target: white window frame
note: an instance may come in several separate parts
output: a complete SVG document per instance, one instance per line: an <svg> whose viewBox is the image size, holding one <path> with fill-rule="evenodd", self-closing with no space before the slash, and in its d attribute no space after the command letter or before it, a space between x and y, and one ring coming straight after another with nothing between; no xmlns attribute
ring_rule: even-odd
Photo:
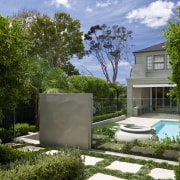
<svg viewBox="0 0 180 180"><path fill-rule="evenodd" d="M146 56L146 71L151 72L149 71L164 70L169 70L171 67L169 63L168 56L168 55L163 54L161 55L152 55Z"/></svg>

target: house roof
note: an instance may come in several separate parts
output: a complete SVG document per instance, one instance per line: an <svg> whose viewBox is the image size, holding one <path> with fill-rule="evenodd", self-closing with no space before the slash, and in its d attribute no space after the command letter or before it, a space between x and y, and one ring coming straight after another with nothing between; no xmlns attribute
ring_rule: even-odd
<svg viewBox="0 0 180 180"><path fill-rule="evenodd" d="M164 41L163 43L157 44L143 49L133 52L134 53L140 53L147 52L160 51L165 51L165 48L161 47L166 43Z"/></svg>

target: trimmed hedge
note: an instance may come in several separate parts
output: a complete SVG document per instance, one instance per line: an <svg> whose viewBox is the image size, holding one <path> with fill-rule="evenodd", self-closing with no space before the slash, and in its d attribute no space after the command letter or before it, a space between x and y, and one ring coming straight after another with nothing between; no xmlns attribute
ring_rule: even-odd
<svg viewBox="0 0 180 180"><path fill-rule="evenodd" d="M70 150L72 151L62 152L52 156L50 155L43 154L39 154L30 159L26 160L28 159L23 160L19 163L15 162L15 166L11 165L11 168L7 170L0 170L0 179L3 180L43 180L47 179L54 180L84 180L84 165L81 158L80 153L79 151L75 150Z"/></svg>
<svg viewBox="0 0 180 180"><path fill-rule="evenodd" d="M94 116L93 118L93 122L97 122L112 118L119 116L123 115L122 114L122 112L121 111L117 111L117 112L105 114L97 116Z"/></svg>

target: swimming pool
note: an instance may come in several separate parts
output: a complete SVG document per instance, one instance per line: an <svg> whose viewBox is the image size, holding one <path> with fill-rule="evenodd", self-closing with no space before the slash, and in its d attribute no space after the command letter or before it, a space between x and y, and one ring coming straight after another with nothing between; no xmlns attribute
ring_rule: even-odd
<svg viewBox="0 0 180 180"><path fill-rule="evenodd" d="M168 137L172 138L177 136L180 135L180 122L178 121L174 121L162 120L152 126L151 127L156 129L156 133L160 140L161 139L162 139L168 136Z"/></svg>

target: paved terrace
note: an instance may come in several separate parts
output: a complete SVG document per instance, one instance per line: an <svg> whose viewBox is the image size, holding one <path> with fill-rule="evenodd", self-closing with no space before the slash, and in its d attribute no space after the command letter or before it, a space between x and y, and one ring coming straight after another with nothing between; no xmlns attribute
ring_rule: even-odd
<svg viewBox="0 0 180 180"><path fill-rule="evenodd" d="M153 125L159 121L162 120L169 120L176 121L180 119L179 115L177 114L173 114L157 113L148 113L141 116L137 117L131 117L127 118L124 120L118 122L116 123L125 124L134 124L142 126L147 126L149 127Z"/></svg>

